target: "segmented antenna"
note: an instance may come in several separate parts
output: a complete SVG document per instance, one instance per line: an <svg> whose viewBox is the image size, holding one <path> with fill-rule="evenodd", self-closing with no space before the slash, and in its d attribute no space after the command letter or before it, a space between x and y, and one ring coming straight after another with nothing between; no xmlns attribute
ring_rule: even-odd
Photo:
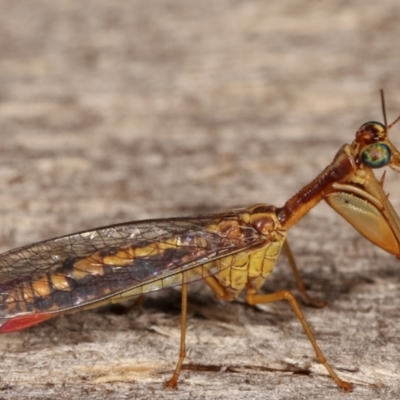
<svg viewBox="0 0 400 400"><path fill-rule="evenodd" d="M383 115L384 121L384 125L386 129L386 133L387 132L400 120L400 116L395 119L390 125L387 125L387 120L385 102L384 93L383 89L380 89L381 101Z"/></svg>
<svg viewBox="0 0 400 400"><path fill-rule="evenodd" d="M383 115L384 123L384 127L385 125L386 130L388 130L387 120L386 111L385 102L384 93L383 89L380 89L381 103Z"/></svg>

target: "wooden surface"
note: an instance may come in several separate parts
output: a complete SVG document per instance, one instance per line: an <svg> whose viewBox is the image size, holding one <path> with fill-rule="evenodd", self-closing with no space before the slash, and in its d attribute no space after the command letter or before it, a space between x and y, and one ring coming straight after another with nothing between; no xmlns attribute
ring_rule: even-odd
<svg viewBox="0 0 400 400"><path fill-rule="evenodd" d="M343 143L351 141L357 128L367 120L382 120L378 90L385 88L389 121L400 113L399 69L400 5L396 0L335 2L192 0L93 1L63 0L0 0L0 246L4 250L66 233L107 224L139 219L209 213L265 201L279 206L323 169ZM274 304L253 309L240 301L230 304L218 302L201 283L190 286L188 356L177 392L163 390L163 383L171 374L177 357L179 337L179 291L173 290L147 297L144 306L124 316L108 310L79 313L61 317L22 332L0 336L0 399L238 399L396 399L400 392L400 261L374 248L325 205L320 205L290 232L291 243L305 281L313 295L329 301L324 310L302 307L323 351L342 378L355 383L353 394L341 394L316 359L304 332L287 304ZM294 289L293 279L283 257L264 290ZM400 209L399 176L390 171L386 183L393 205ZM393 129L393 141L400 146L399 127Z"/></svg>

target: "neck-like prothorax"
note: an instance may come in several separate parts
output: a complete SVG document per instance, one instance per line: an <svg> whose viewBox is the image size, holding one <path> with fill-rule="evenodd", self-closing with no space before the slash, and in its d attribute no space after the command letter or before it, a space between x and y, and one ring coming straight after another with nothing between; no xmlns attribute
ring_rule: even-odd
<svg viewBox="0 0 400 400"><path fill-rule="evenodd" d="M311 182L302 189L295 195L288 200L282 208L278 209L278 217L283 227L287 229L291 228L299 220L311 209L323 199L325 190L328 186L335 182L339 183L345 181L356 169L355 161L351 153L351 149L350 145L344 145L336 155L332 163L328 166Z"/></svg>

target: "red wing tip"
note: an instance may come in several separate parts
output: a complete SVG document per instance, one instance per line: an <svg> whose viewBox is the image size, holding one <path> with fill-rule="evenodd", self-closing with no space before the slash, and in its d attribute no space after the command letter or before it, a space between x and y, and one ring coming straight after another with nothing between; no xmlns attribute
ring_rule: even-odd
<svg viewBox="0 0 400 400"><path fill-rule="evenodd" d="M47 313L48 314L42 313L44 314L34 314L17 316L7 320L6 322L1 325L0 329L0 333L7 333L22 330L54 317L56 315Z"/></svg>

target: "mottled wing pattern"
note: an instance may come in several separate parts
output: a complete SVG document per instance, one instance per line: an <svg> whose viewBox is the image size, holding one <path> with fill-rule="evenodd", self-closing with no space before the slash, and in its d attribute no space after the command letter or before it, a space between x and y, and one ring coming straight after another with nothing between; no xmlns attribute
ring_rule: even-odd
<svg viewBox="0 0 400 400"><path fill-rule="evenodd" d="M184 271L214 260L258 245L263 242L263 238L251 225L241 221L236 213L204 217L151 220L121 224L73 234L41 242L16 249L0 255L0 326L9 319L19 315L47 313L55 314L101 302L127 291L133 295L178 284L181 280L172 278ZM134 288L143 288L135 292Z"/></svg>

